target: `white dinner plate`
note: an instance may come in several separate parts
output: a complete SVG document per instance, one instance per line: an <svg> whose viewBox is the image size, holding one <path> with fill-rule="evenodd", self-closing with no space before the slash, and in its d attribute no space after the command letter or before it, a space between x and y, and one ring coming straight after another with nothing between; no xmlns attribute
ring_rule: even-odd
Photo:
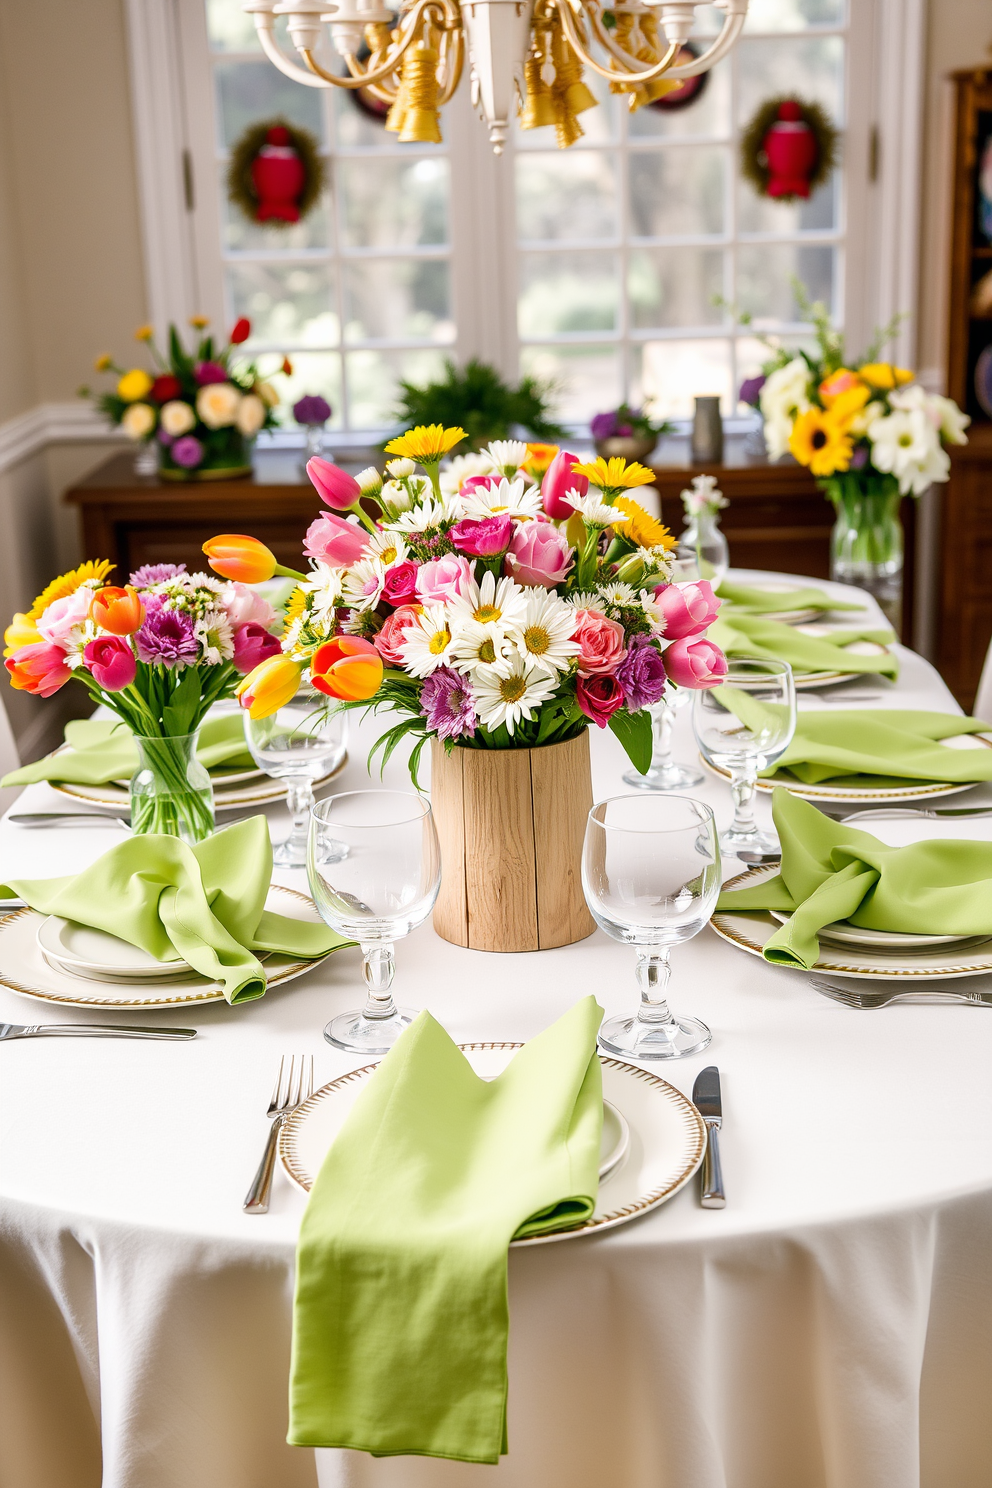
<svg viewBox="0 0 992 1488"><path fill-rule="evenodd" d="M264 772L256 766L248 767L229 768L224 766L215 766L210 768L209 773L215 791L254 780L261 780L264 776ZM111 783L125 790L129 789L129 780L125 778L120 778Z"/></svg>
<svg viewBox="0 0 992 1488"><path fill-rule="evenodd" d="M946 945L986 938L969 935L929 935L868 929L841 921L829 924L817 932L819 939L846 945L910 950L942 945ZM785 923L792 917L788 913L772 910L770 915L780 923Z"/></svg>
<svg viewBox="0 0 992 1488"><path fill-rule="evenodd" d="M811 971L861 979L915 981L969 977L992 971L992 938L973 937L955 944L915 950L877 947L821 945L819 957ZM780 924L769 912L724 911L715 912L710 923L716 934L733 945L755 956L761 956L765 945ZM779 872L777 864L743 872L724 884L724 889L757 885Z"/></svg>
<svg viewBox="0 0 992 1488"><path fill-rule="evenodd" d="M608 1111L604 1120L604 1147L613 1148L614 1164L601 1179L601 1189L593 1218L583 1226L511 1242L515 1246L528 1246L575 1238L626 1223L669 1199L687 1183L701 1163L706 1145L706 1128L695 1106L678 1090L648 1070L600 1054L605 1100L624 1116L630 1131L626 1160L618 1159ZM307 1194L328 1150L377 1064L352 1071L323 1087L284 1121L280 1134L280 1157L291 1180ZM460 1044L479 1076L495 1078L507 1065L522 1044L505 1042Z"/></svg>
<svg viewBox="0 0 992 1488"><path fill-rule="evenodd" d="M262 775L259 779L246 780L240 784L214 783L214 805L217 813L268 803L286 798L286 782ZM126 786L113 783L98 785L80 785L73 783L51 781L52 788L74 799L116 812L130 805L129 791ZM314 789L318 790L342 771L348 761L346 752L339 765L314 783Z"/></svg>
<svg viewBox="0 0 992 1488"><path fill-rule="evenodd" d="M0 918L0 984L17 993L46 1002L93 1008L132 1008L159 1009L225 1000L220 984L191 971L161 980L125 981L117 978L100 980L74 975L49 962L38 943L37 931L44 917L29 909L20 909ZM313 900L300 892L273 884L266 902L267 908L291 918L320 922ZM281 953L268 953L266 961L266 975L269 988L288 982L321 964L326 957L302 960Z"/></svg>

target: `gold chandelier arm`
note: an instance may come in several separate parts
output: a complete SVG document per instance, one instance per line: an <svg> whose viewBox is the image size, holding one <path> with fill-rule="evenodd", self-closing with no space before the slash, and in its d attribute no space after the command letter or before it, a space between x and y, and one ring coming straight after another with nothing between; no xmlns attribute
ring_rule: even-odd
<svg viewBox="0 0 992 1488"><path fill-rule="evenodd" d="M601 13L595 3L587 7L586 0L583 0L583 8L587 12L595 37L607 52L618 60L628 74L631 81L646 82L671 69L671 65L678 53L681 45L677 42L670 44L667 51L657 64L653 64L650 77L637 71L641 66L641 60L628 53L613 40L601 21ZM615 71L609 75L615 79L619 76Z"/></svg>
<svg viewBox="0 0 992 1488"><path fill-rule="evenodd" d="M605 31L601 34L594 15L589 17L593 25L597 38L608 52L623 64L623 72L601 66L590 54L580 36L578 25L567 0L561 0L558 7L566 37L572 49L583 63L597 73L612 82L621 81L637 84L649 82L670 70L671 64L679 49L679 43L672 43L665 54L655 66L641 71L630 70L630 63L636 64L636 59L631 58L611 41ZM585 0L580 0L584 14L586 12Z"/></svg>
<svg viewBox="0 0 992 1488"><path fill-rule="evenodd" d="M441 59L446 80L439 97L439 106L443 106L450 101L458 86L462 75L464 60L464 33L460 26L447 30L442 34L441 51ZM452 57L449 63L449 49Z"/></svg>

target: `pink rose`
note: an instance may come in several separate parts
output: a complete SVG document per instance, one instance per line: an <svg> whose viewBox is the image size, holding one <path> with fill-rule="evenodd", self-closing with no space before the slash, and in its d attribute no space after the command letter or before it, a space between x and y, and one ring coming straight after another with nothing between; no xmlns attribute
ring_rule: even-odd
<svg viewBox="0 0 992 1488"><path fill-rule="evenodd" d="M587 477L572 473L572 466L580 461L578 456L566 450L561 450L555 457L545 473L541 487L542 500L545 512L555 520L566 520L574 514L574 508L563 500L565 495L575 490L582 496L588 493L589 482Z"/></svg>
<svg viewBox="0 0 992 1488"><path fill-rule="evenodd" d="M660 586L654 590L654 603L664 618L665 624L663 635L673 641L697 635L706 629L719 612L722 603L715 595L708 580Z"/></svg>
<svg viewBox="0 0 992 1488"><path fill-rule="evenodd" d="M664 661L667 674L676 685L692 689L704 689L717 685L727 672L728 666L726 657L720 648L705 638L692 639L684 638L671 643L664 651Z"/></svg>
<svg viewBox="0 0 992 1488"><path fill-rule="evenodd" d="M547 520L523 522L517 526L506 559L507 571L518 584L552 588L557 584L563 582L573 565L573 550L563 532Z"/></svg>
<svg viewBox="0 0 992 1488"><path fill-rule="evenodd" d="M93 590L84 586L68 596L56 600L49 604L37 622L37 629L47 641L64 646L68 644L72 631L86 620L93 597Z"/></svg>
<svg viewBox="0 0 992 1488"><path fill-rule="evenodd" d="M582 678L612 672L626 656L624 628L618 623L609 619L599 611L591 609L579 609L576 613L576 627L572 639L579 644L578 673Z"/></svg>
<svg viewBox="0 0 992 1488"><path fill-rule="evenodd" d="M423 612L421 605L403 605L388 616L382 627L372 638L373 644L384 662L395 667L402 667L404 657L400 648L405 637L406 630L417 623L418 616Z"/></svg>
<svg viewBox="0 0 992 1488"><path fill-rule="evenodd" d="M360 525L330 514L322 514L308 528L304 544L304 552L310 557L333 567L348 567L365 553L367 542L366 534Z"/></svg>
<svg viewBox="0 0 992 1488"><path fill-rule="evenodd" d="M395 564L386 571L381 596L388 603L396 607L415 602L417 595L416 587L418 564L411 560L405 560Z"/></svg>
<svg viewBox="0 0 992 1488"><path fill-rule="evenodd" d="M99 686L109 692L116 692L130 685L134 680L136 673L136 659L128 641L116 635L108 635L97 638L86 645L83 652L83 660Z"/></svg>
<svg viewBox="0 0 992 1488"><path fill-rule="evenodd" d="M228 584L221 598L233 627L253 623L267 630L273 626L276 620L275 610L267 600L248 585L237 581Z"/></svg>
<svg viewBox="0 0 992 1488"><path fill-rule="evenodd" d="M611 717L624 703L624 693L615 677L608 675L585 678L580 675L576 682L576 700L581 711L600 728L605 728Z"/></svg>
<svg viewBox="0 0 992 1488"><path fill-rule="evenodd" d="M466 558L458 554L447 554L441 558L421 565L417 575L416 588L418 599L426 603L443 603L464 593L473 580L473 572Z"/></svg>
<svg viewBox="0 0 992 1488"><path fill-rule="evenodd" d="M453 544L459 551L472 557L490 557L504 553L510 544L514 529L512 519L504 513L482 519L465 518L450 530L449 535Z"/></svg>
<svg viewBox="0 0 992 1488"><path fill-rule="evenodd" d="M339 510L347 510L356 504L362 492L356 479L330 462L314 456L307 463L306 470L309 477L325 504Z"/></svg>
<svg viewBox="0 0 992 1488"><path fill-rule="evenodd" d="M263 661L278 654L281 650L280 641L259 623L251 621L236 628L234 635L233 663L240 674L246 675Z"/></svg>

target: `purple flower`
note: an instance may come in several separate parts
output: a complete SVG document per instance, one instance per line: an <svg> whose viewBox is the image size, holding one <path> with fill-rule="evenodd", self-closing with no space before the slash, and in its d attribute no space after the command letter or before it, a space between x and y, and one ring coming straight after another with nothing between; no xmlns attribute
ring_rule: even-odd
<svg viewBox="0 0 992 1488"><path fill-rule="evenodd" d="M739 392L739 400L753 407L757 407L760 393L766 380L764 375L760 374L743 380Z"/></svg>
<svg viewBox="0 0 992 1488"><path fill-rule="evenodd" d="M204 445L192 435L185 435L175 441L171 448L171 455L176 464L184 468L193 469L202 462L204 455Z"/></svg>
<svg viewBox="0 0 992 1488"><path fill-rule="evenodd" d="M610 412L598 414L593 417L590 424L590 431L594 440L603 440L615 436L618 424L617 416L615 410Z"/></svg>
<svg viewBox="0 0 992 1488"><path fill-rule="evenodd" d="M477 720L471 695L465 678L448 668L441 667L424 680L421 691L421 709L427 719L428 727L442 739L474 735Z"/></svg>
<svg viewBox="0 0 992 1488"><path fill-rule="evenodd" d="M138 657L142 662L162 664L167 667L180 666L197 662L198 656L198 644L195 636L193 619L190 615L172 610L160 608L146 614L146 619L136 636Z"/></svg>
<svg viewBox="0 0 992 1488"><path fill-rule="evenodd" d="M195 378L198 385L202 386L227 382L229 380L227 371L218 363L213 361L205 361L198 364L195 369Z"/></svg>
<svg viewBox="0 0 992 1488"><path fill-rule="evenodd" d="M187 572L185 564L172 564L164 563L143 565L129 575L128 583L135 588L140 589L149 588Z"/></svg>
<svg viewBox="0 0 992 1488"><path fill-rule="evenodd" d="M160 427L157 433L157 437L158 441L163 447L167 448L173 443L173 436L168 433L165 429Z"/></svg>
<svg viewBox="0 0 992 1488"><path fill-rule="evenodd" d="M854 450L850 464L850 468L855 469L861 469L868 463L868 451L866 446L859 444Z"/></svg>
<svg viewBox="0 0 992 1488"><path fill-rule="evenodd" d="M627 655L616 669L615 676L621 687L628 710L634 712L660 701L664 691L666 676L663 658L648 636L636 635L629 639Z"/></svg>
<svg viewBox="0 0 992 1488"><path fill-rule="evenodd" d="M293 406L293 414L298 424L305 426L321 426L331 417L332 409L328 402L320 395L304 395Z"/></svg>

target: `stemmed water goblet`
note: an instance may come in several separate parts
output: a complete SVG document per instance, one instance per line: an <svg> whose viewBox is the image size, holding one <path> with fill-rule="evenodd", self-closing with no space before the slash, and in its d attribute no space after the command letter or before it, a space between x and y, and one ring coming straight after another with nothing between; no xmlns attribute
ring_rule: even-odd
<svg viewBox="0 0 992 1488"><path fill-rule="evenodd" d="M622 777L626 784L645 790L684 791L702 783L703 774L694 768L674 760L672 753L672 736L676 713L689 699L689 690L668 684L661 700L648 708L652 723L653 752L649 769L643 774L632 768L627 770Z"/></svg>
<svg viewBox="0 0 992 1488"><path fill-rule="evenodd" d="M268 775L286 782L287 806L293 822L289 837L274 849L273 860L275 866L301 868L307 865L307 844L310 810L314 802L313 783L329 775L344 760L347 735L347 718L329 699L311 691L304 691L268 717L252 719L246 711L244 717L245 734L249 750L257 765ZM339 856L343 856L345 849L339 845Z"/></svg>
<svg viewBox="0 0 992 1488"><path fill-rule="evenodd" d="M792 668L783 661L733 659L719 686L695 693L693 708L693 730L705 760L717 769L730 774L735 816L729 829L720 835L721 850L749 862L758 862L781 851L776 836L760 831L754 817L754 798L758 775L778 760L791 742L796 728L796 702Z"/></svg>
<svg viewBox="0 0 992 1488"><path fill-rule="evenodd" d="M582 881L587 904L598 925L614 939L637 948L637 976L642 1002L636 1015L616 1017L602 1024L598 1042L609 1052L636 1059L670 1059L697 1052L710 1044L711 1032L698 1018L672 1015L667 1002L670 948L695 936L709 920L721 889L721 859L713 813L707 805L690 797L629 795L610 798L594 806L588 816L583 850Z"/></svg>
<svg viewBox="0 0 992 1488"><path fill-rule="evenodd" d="M367 996L364 1008L338 1015L325 1026L324 1037L339 1049L366 1055L386 1054L416 1014L395 1004L390 990L394 974L394 943L422 924L431 913L440 887L440 849L429 801L410 792L381 789L341 793L316 804L311 811L307 865L310 889L321 918L338 933L362 945ZM347 851L343 858L337 850L342 843Z"/></svg>

